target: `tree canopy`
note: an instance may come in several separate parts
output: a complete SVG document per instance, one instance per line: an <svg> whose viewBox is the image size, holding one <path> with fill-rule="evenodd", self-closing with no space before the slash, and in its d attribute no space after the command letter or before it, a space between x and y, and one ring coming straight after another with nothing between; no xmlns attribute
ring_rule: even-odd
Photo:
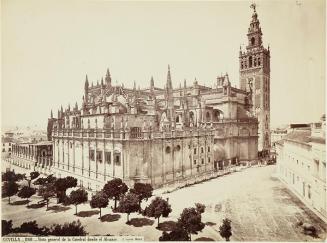
<svg viewBox="0 0 327 243"><path fill-rule="evenodd" d="M122 196L119 202L119 204L118 211L122 213L127 213L127 224L129 221L129 214L133 212L137 212L139 209L139 205L137 195L132 193L125 194L127 195Z"/></svg>
<svg viewBox="0 0 327 243"><path fill-rule="evenodd" d="M22 198L29 198L36 193L36 189L28 187L29 186L24 186L18 193L17 195Z"/></svg>
<svg viewBox="0 0 327 243"><path fill-rule="evenodd" d="M49 201L51 197L55 197L56 193L55 192L55 188L53 183L50 183L43 185L39 188L38 193L39 196L43 196L42 197L46 202L47 210L48 208Z"/></svg>
<svg viewBox="0 0 327 243"><path fill-rule="evenodd" d="M2 197L8 197L9 199L9 203L10 205L10 200L11 196L15 195L18 191L18 184L14 181L5 181L2 187Z"/></svg>
<svg viewBox="0 0 327 243"><path fill-rule="evenodd" d="M146 200L151 197L152 197L153 188L151 184L141 183L135 183L133 188L130 189L130 192L136 194L138 196L139 202L139 207L141 211L141 204L142 200L146 199Z"/></svg>
<svg viewBox="0 0 327 243"><path fill-rule="evenodd" d="M203 222L202 224L201 213L196 209L198 208L185 208L181 214L179 219L178 220L178 225L181 227L189 234L191 240L191 234L197 234L198 231L202 231L202 230L205 226Z"/></svg>
<svg viewBox="0 0 327 243"><path fill-rule="evenodd" d="M156 198L152 200L152 201L148 207L146 207L144 212L146 216L151 217L158 219L158 226L156 227L159 227L159 219L161 216L164 217L168 217L172 210L170 204L169 206L168 201L165 200L160 197L156 197Z"/></svg>
<svg viewBox="0 0 327 243"><path fill-rule="evenodd" d="M88 199L88 193L83 189L78 189L76 190L71 192L69 198L70 198L70 202L75 205L76 213L74 214L77 214L77 205L83 203L85 203Z"/></svg>
<svg viewBox="0 0 327 243"><path fill-rule="evenodd" d="M91 208L99 208L100 210L100 219L101 217L101 208L104 208L108 206L109 201L107 196L103 191L99 191L101 192L98 192L94 195L93 195L91 200L90 203Z"/></svg>
<svg viewBox="0 0 327 243"><path fill-rule="evenodd" d="M190 239L190 238L187 232L181 227L176 227L176 228L172 230L172 231L168 233L165 231L161 234L163 235L159 237L159 241L189 241Z"/></svg>
<svg viewBox="0 0 327 243"><path fill-rule="evenodd" d="M109 198L114 199L115 203L114 208L115 210L117 207L117 200L128 191L128 188L126 184L119 178L116 178L112 180L107 182L104 187L103 190L103 191Z"/></svg>

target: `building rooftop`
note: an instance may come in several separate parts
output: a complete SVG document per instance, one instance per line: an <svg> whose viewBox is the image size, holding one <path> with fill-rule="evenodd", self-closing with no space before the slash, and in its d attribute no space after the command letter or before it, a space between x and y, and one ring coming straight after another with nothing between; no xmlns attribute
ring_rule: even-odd
<svg viewBox="0 0 327 243"><path fill-rule="evenodd" d="M309 130L296 130L287 134L284 139L290 141L292 141L306 144L310 142L311 140L311 131Z"/></svg>

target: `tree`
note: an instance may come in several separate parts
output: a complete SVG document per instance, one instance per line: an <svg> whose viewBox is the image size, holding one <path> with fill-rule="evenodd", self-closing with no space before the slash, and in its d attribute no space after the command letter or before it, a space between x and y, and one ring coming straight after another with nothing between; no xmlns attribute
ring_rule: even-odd
<svg viewBox="0 0 327 243"><path fill-rule="evenodd" d="M24 179L25 178L25 174L15 174L15 172L13 171L6 171L6 172L2 174L2 181L19 181Z"/></svg>
<svg viewBox="0 0 327 243"><path fill-rule="evenodd" d="M196 208L197 212L199 212L201 214L205 212L205 205L200 203L195 203Z"/></svg>
<svg viewBox="0 0 327 243"><path fill-rule="evenodd" d="M223 218L223 223L219 228L219 232L222 237L226 239L226 241L229 241L232 234L231 227L231 220L227 218L225 218L224 220Z"/></svg>
<svg viewBox="0 0 327 243"><path fill-rule="evenodd" d="M128 191L128 188L126 184L122 182L123 181L119 178L116 178L112 180L107 182L104 187L103 190L106 195L111 199L114 199L115 203L114 205L114 209L118 208L117 207L117 200Z"/></svg>
<svg viewBox="0 0 327 243"><path fill-rule="evenodd" d="M83 189L78 189L76 190L71 192L70 195L70 202L75 205L76 212L75 215L77 215L77 205L83 203L85 203L88 199L88 193Z"/></svg>
<svg viewBox="0 0 327 243"><path fill-rule="evenodd" d="M26 180L28 181L28 185L30 188L31 184L31 181L37 178L40 174L39 172L35 171L31 172L30 171L30 176L28 177L26 177Z"/></svg>
<svg viewBox="0 0 327 243"><path fill-rule="evenodd" d="M79 220L75 221L71 222L73 223L65 223L64 225L54 224L50 229L50 235L59 236L85 236L87 233L84 228L84 227Z"/></svg>
<svg viewBox="0 0 327 243"><path fill-rule="evenodd" d="M33 180L40 176L40 173L36 171L32 171L34 172L30 172L31 181L32 180Z"/></svg>
<svg viewBox="0 0 327 243"><path fill-rule="evenodd" d="M109 200L106 194L102 191L98 192L92 197L92 198L90 202L90 206L93 208L99 208L100 210L100 219L101 217L101 208L104 208L108 206Z"/></svg>
<svg viewBox="0 0 327 243"><path fill-rule="evenodd" d="M16 176L14 172L12 171L7 171L4 173L2 173L2 181L15 181Z"/></svg>
<svg viewBox="0 0 327 243"><path fill-rule="evenodd" d="M130 189L130 192L136 194L138 196L139 202L139 209L141 212L141 204L142 200L146 199L146 200L151 197L152 197L153 187L152 188L151 184L139 183L135 183L134 186L134 188Z"/></svg>
<svg viewBox="0 0 327 243"><path fill-rule="evenodd" d="M10 197L14 195L18 192L18 186L16 182L14 181L5 181L2 188L2 197L8 197L9 199L9 205L10 203Z"/></svg>
<svg viewBox="0 0 327 243"><path fill-rule="evenodd" d="M166 217L170 214L172 210L170 204L169 206L168 201L165 200L160 197L156 197L156 198L152 200L152 201L148 207L146 207L144 212L146 216L151 217L158 219L158 226L156 227L159 227L159 220L161 216Z"/></svg>
<svg viewBox="0 0 327 243"><path fill-rule="evenodd" d="M130 213L135 212L136 212L139 210L139 206L138 199L137 195L132 193L128 193L127 195L122 196L119 202L119 204L118 211L122 213L127 213L127 222L125 223L129 223L129 217Z"/></svg>
<svg viewBox="0 0 327 243"><path fill-rule="evenodd" d="M168 234L165 230L162 234L163 235L159 237L159 241L189 241L190 239L190 238L187 232L181 227L177 227L174 229L169 233Z"/></svg>
<svg viewBox="0 0 327 243"><path fill-rule="evenodd" d="M53 184L52 183L48 183L48 184L43 185L39 188L38 193L39 196L43 196L42 197L46 202L46 209L48 209L48 207L49 201L51 197L55 197L56 193L55 192L55 188Z"/></svg>
<svg viewBox="0 0 327 243"><path fill-rule="evenodd" d="M76 187L77 185L77 179L73 177L69 176L68 177L56 179L54 183L56 189L57 199L57 203L61 203L63 200L66 194L65 194L67 189L69 188Z"/></svg>
<svg viewBox="0 0 327 243"><path fill-rule="evenodd" d="M177 224L185 230L189 235L189 236L191 240L191 234L197 234L197 232L202 230L205 226L204 223L201 222L201 215L196 208L185 208L181 214Z"/></svg>
<svg viewBox="0 0 327 243"><path fill-rule="evenodd" d="M37 221L29 221L21 224L20 228L19 228L15 230L21 233L30 233L34 235L48 235L49 233L49 229L47 227L43 227L39 228L37 223L35 222Z"/></svg>
<svg viewBox="0 0 327 243"><path fill-rule="evenodd" d="M8 220L2 220L1 235L3 236L8 234L12 232L13 231L12 224L12 220L6 221Z"/></svg>
<svg viewBox="0 0 327 243"><path fill-rule="evenodd" d="M17 195L22 198L27 198L25 199L29 198L36 193L36 190L33 188L27 187L29 186L24 186L18 193Z"/></svg>

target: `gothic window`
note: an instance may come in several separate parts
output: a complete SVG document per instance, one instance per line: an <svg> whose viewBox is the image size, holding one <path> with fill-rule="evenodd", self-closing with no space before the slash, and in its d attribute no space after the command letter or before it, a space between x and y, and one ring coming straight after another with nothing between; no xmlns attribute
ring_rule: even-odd
<svg viewBox="0 0 327 243"><path fill-rule="evenodd" d="M252 37L251 40L251 45L255 45L255 37Z"/></svg>
<svg viewBox="0 0 327 243"><path fill-rule="evenodd" d="M211 120L210 112L207 112L206 115L206 120L209 121Z"/></svg>
<svg viewBox="0 0 327 243"><path fill-rule="evenodd" d="M90 120L88 118L88 128L90 128Z"/></svg>
<svg viewBox="0 0 327 243"><path fill-rule="evenodd" d="M197 150L198 149L194 148L194 154L196 154Z"/></svg>
<svg viewBox="0 0 327 243"><path fill-rule="evenodd" d="M249 59L249 68L253 67L252 66L252 56L250 56Z"/></svg>
<svg viewBox="0 0 327 243"><path fill-rule="evenodd" d="M208 152L210 152L210 146L208 146Z"/></svg>
<svg viewBox="0 0 327 243"><path fill-rule="evenodd" d="M111 152L105 152L105 163L110 164L111 164Z"/></svg>
<svg viewBox="0 0 327 243"><path fill-rule="evenodd" d="M167 154L171 152L171 150L169 146L167 146L165 150Z"/></svg>
<svg viewBox="0 0 327 243"><path fill-rule="evenodd" d="M194 160L194 164L198 163L196 162L198 161Z"/></svg>
<svg viewBox="0 0 327 243"><path fill-rule="evenodd" d="M204 158L202 158L201 163L204 164Z"/></svg>
<svg viewBox="0 0 327 243"><path fill-rule="evenodd" d="M101 163L102 163L102 151L97 151L96 153L97 161Z"/></svg>
<svg viewBox="0 0 327 243"><path fill-rule="evenodd" d="M120 166L121 164L120 153L116 153L114 159L115 157L115 165Z"/></svg>
<svg viewBox="0 0 327 243"><path fill-rule="evenodd" d="M181 147L180 145L177 145L175 149L176 151L180 151Z"/></svg>
<svg viewBox="0 0 327 243"><path fill-rule="evenodd" d="M176 123L179 123L179 116L176 116Z"/></svg>
<svg viewBox="0 0 327 243"><path fill-rule="evenodd" d="M260 58L259 56L258 58L258 66L260 66L261 65Z"/></svg>
<svg viewBox="0 0 327 243"><path fill-rule="evenodd" d="M254 60L254 66L256 66L257 59L255 57Z"/></svg>
<svg viewBox="0 0 327 243"><path fill-rule="evenodd" d="M243 69L243 62L241 62L241 69Z"/></svg>
<svg viewBox="0 0 327 243"><path fill-rule="evenodd" d="M201 147L201 153L204 153L204 149L205 148Z"/></svg>
<svg viewBox="0 0 327 243"><path fill-rule="evenodd" d="M91 161L94 161L95 160L94 151L95 150L90 150L89 153L89 157Z"/></svg>

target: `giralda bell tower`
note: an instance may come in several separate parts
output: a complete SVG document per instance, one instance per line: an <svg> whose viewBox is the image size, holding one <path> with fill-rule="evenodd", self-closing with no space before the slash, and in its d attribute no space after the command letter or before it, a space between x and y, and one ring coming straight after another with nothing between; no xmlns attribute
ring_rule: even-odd
<svg viewBox="0 0 327 243"><path fill-rule="evenodd" d="M258 151L265 150L269 150L270 146L270 73L270 50L263 47L262 38L262 33L256 10L256 5L252 3L253 12L251 21L247 36L248 38L248 43L244 52L240 47L239 59L240 71L240 88L250 93L252 98L253 110L253 114L258 118L259 124L258 132L259 137L258 144Z"/></svg>

